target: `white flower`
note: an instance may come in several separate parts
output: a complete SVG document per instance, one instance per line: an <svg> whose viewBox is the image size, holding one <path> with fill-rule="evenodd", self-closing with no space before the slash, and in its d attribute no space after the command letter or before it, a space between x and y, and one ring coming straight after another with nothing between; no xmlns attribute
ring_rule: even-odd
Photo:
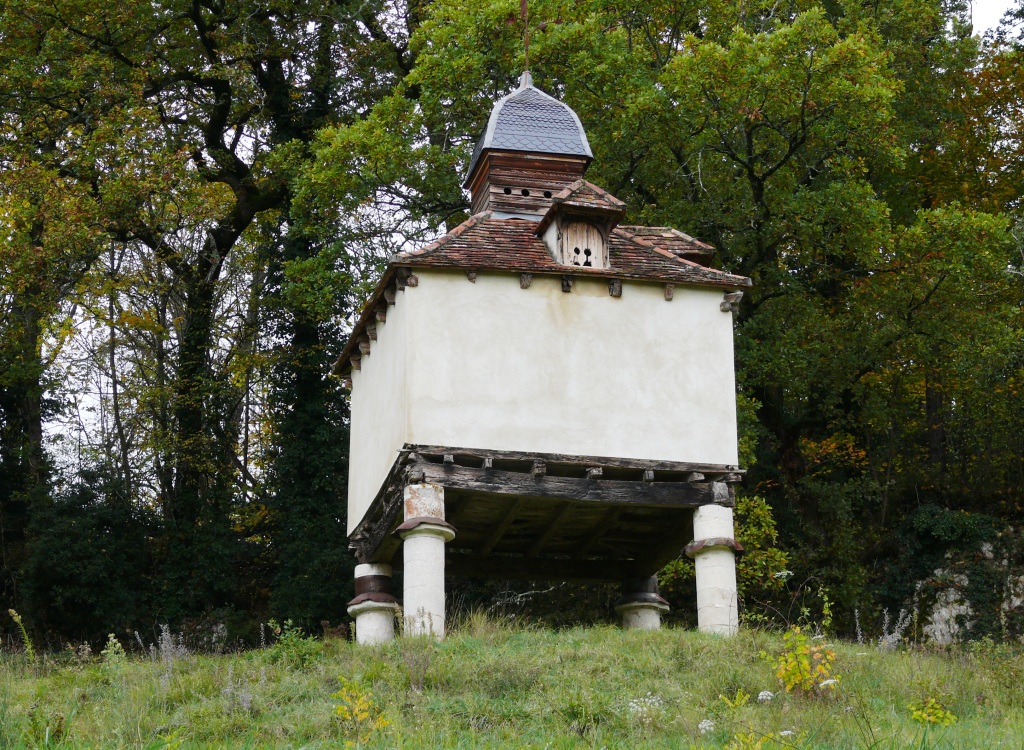
<svg viewBox="0 0 1024 750"><path fill-rule="evenodd" d="M837 684L838 680L834 678L823 681L819 685L819 687L825 687Z"/></svg>
<svg viewBox="0 0 1024 750"><path fill-rule="evenodd" d="M779 579L786 579L793 575L793 572L789 570L782 570L773 574L773 577Z"/></svg>
<svg viewBox="0 0 1024 750"><path fill-rule="evenodd" d="M768 703L775 697L773 692L766 690L762 690L758 695L757 699L759 703Z"/></svg>
<svg viewBox="0 0 1024 750"><path fill-rule="evenodd" d="M791 737L795 735L795 732L791 730L784 730L779 733L780 738L781 737Z"/></svg>
<svg viewBox="0 0 1024 750"><path fill-rule="evenodd" d="M715 729L715 724L712 720L708 719L704 719L698 724L698 728L701 734L707 734Z"/></svg>

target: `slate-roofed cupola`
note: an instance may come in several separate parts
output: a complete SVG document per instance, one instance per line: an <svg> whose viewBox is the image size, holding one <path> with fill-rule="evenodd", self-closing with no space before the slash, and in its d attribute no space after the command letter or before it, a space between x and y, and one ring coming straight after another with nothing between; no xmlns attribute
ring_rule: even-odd
<svg viewBox="0 0 1024 750"><path fill-rule="evenodd" d="M552 196L583 176L593 157L587 137L579 118L570 107L533 86L531 75L526 71L522 76L519 88L496 103L472 156L465 185L471 190L473 213L489 210L499 215L540 215L550 203Z"/></svg>
<svg viewBox="0 0 1024 750"><path fill-rule="evenodd" d="M751 280L711 267L712 248L675 228L624 225L625 203L583 178L593 154L579 120L569 107L535 88L525 73L517 90L496 104L468 168L474 214L440 239L392 257L334 367L351 388L348 534L357 558L355 599L349 605L359 643L392 639L396 612L403 613L406 633L443 635L445 571L485 579L621 581L623 595L616 606L626 627L656 628L668 604L658 595L656 572L683 551L695 559L699 628L728 634L737 627L732 488L739 479L731 311ZM390 588L392 566L404 569L404 601L400 604Z"/></svg>

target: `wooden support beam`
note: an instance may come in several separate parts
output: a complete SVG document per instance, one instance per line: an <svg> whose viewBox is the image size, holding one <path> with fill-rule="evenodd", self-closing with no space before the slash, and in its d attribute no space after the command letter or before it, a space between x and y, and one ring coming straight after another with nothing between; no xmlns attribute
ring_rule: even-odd
<svg viewBox="0 0 1024 750"><path fill-rule="evenodd" d="M681 473L700 472L706 474L727 477L724 481L739 481L743 476L736 466L728 465L634 459L547 453L529 453L484 449L464 448L453 446L438 446L406 444L402 450L408 454L415 453L431 456L440 456L451 454L473 458L480 460L488 458L498 461L515 461L519 462L536 461L554 465L599 466L607 468L648 469L659 472L677 472Z"/></svg>
<svg viewBox="0 0 1024 750"><path fill-rule="evenodd" d="M484 458L483 460L482 469L489 470L493 468L493 458Z"/></svg>
<svg viewBox="0 0 1024 750"><path fill-rule="evenodd" d="M640 571L639 575L654 575L667 564L681 555L683 549L693 538L693 528L692 513L684 511L682 516L658 542L658 546L652 555L636 561L636 565Z"/></svg>
<svg viewBox="0 0 1024 750"><path fill-rule="evenodd" d="M444 454L443 459L443 464L454 464L454 454Z"/></svg>
<svg viewBox="0 0 1024 750"><path fill-rule="evenodd" d="M654 470L650 469L645 469L643 475L643 481L646 483L653 483L655 479L655 474Z"/></svg>
<svg viewBox="0 0 1024 750"><path fill-rule="evenodd" d="M508 507L497 525L481 547L478 549L477 553L480 557L484 557L488 556L504 535L514 520L524 503L523 499L517 498Z"/></svg>
<svg viewBox="0 0 1024 750"><path fill-rule="evenodd" d="M541 536L531 547L527 553L527 558L532 559L536 558L542 550L555 534L565 519L573 509L572 503L566 502L557 511L549 522L547 527Z"/></svg>
<svg viewBox="0 0 1024 750"><path fill-rule="evenodd" d="M617 507L612 507L607 511L602 519L590 534L577 549L574 556L579 559L585 558L587 554L604 536L617 522L622 509Z"/></svg>
<svg viewBox="0 0 1024 750"><path fill-rule="evenodd" d="M705 474L698 472L692 472L688 475L687 480L689 482L701 482L705 481Z"/></svg>
<svg viewBox="0 0 1024 750"><path fill-rule="evenodd" d="M694 507L712 503L715 499L710 485L695 485L682 482L645 483L640 481L592 480L493 470L488 471L455 465L420 463L415 466L423 471L425 481L451 488L524 497L542 497L569 500L581 503L610 504L638 507Z"/></svg>
<svg viewBox="0 0 1024 750"><path fill-rule="evenodd" d="M529 559L522 556L492 555L484 558L450 551L446 560L446 573L450 575L490 579L552 581L614 581L642 575L631 560L576 560L560 558L545 558Z"/></svg>

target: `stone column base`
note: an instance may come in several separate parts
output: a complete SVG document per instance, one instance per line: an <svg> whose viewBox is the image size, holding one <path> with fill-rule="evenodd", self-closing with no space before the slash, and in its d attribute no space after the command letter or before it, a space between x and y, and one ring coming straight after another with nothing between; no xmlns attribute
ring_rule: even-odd
<svg viewBox="0 0 1024 750"><path fill-rule="evenodd" d="M615 611L621 615L623 628L629 629L656 630L660 628L662 614L667 613L670 609L667 601L660 596L657 576L629 578L622 581L622 595L615 604Z"/></svg>
<svg viewBox="0 0 1024 750"><path fill-rule="evenodd" d="M654 630L660 629L662 615L668 612L670 608L667 603L661 603L640 601L624 602L616 605L614 610L622 616L622 628L627 629Z"/></svg>
<svg viewBox="0 0 1024 750"><path fill-rule="evenodd" d="M375 645L392 641L395 637L395 619L401 608L396 602L378 602L368 600L348 607L348 614L355 619L355 641L361 645Z"/></svg>
<svg viewBox="0 0 1024 750"><path fill-rule="evenodd" d="M358 564L355 569L355 598L349 603L347 611L355 620L355 639L358 644L371 645L392 641L395 636L395 619L400 607L391 591L391 583L392 569L390 565L380 563Z"/></svg>

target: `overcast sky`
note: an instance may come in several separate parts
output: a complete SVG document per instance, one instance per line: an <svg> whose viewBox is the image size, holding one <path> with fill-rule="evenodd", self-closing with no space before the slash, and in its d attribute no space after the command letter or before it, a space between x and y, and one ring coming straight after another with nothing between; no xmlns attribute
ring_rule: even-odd
<svg viewBox="0 0 1024 750"><path fill-rule="evenodd" d="M1014 4L1013 0L973 0L972 5L974 32L981 35L986 31L996 27L1003 14Z"/></svg>

